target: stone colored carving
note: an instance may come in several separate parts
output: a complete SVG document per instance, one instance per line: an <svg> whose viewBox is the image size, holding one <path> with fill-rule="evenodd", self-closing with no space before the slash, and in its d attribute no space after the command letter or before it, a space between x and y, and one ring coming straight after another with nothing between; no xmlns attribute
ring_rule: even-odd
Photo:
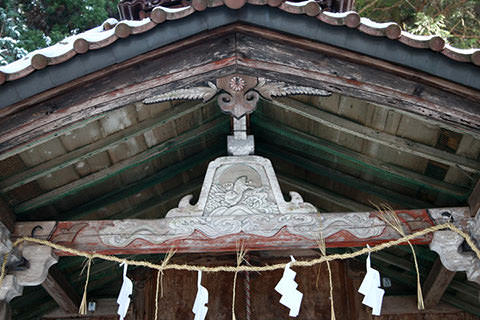
<svg viewBox="0 0 480 320"><path fill-rule="evenodd" d="M194 216L227 215L246 215L264 213L317 213L316 208L308 203L304 203L300 196L294 193L292 197L293 201L287 202L283 199L282 193L270 161L265 158L257 156L232 156L218 158L210 163L206 173L199 199L196 205L192 206L188 203L189 198L184 197L177 208L170 210L166 217Z"/></svg>
<svg viewBox="0 0 480 320"><path fill-rule="evenodd" d="M473 252L464 252L461 246L464 241L463 237L452 231L438 231L434 233L432 241L430 244L430 249L437 252L443 265L450 271L465 271L468 279L469 280L480 284L480 261ZM470 234L474 241L478 242L480 238L480 218L478 215L472 219L468 207L464 208L432 209L429 212L433 219L438 223L450 222L453 223Z"/></svg>
<svg viewBox="0 0 480 320"><path fill-rule="evenodd" d="M0 287L0 302L3 301L10 302L14 297L22 295L23 291L23 286L19 285L17 281L15 276L11 274L7 274L4 278Z"/></svg>
<svg viewBox="0 0 480 320"><path fill-rule="evenodd" d="M22 256L28 261L29 267L24 270L13 271L11 274L7 274L0 287L0 300L4 300L9 301L13 298L22 294L24 286L35 286L44 282L47 277L49 268L58 261L58 257L53 252L52 248L45 246L34 244L26 244L21 252Z"/></svg>
<svg viewBox="0 0 480 320"><path fill-rule="evenodd" d="M192 196L188 195L181 199L178 207L169 211L166 218L152 223L139 225L136 220L118 221L102 230L105 234L116 234L112 236L101 237L103 243L110 246L124 247L139 239L158 244L169 240L185 238L197 231L211 239L240 233L271 238L285 228L290 234L313 240L319 239L320 230L326 238L342 231L345 237L366 238L378 236L385 231L385 224L377 217L370 217L370 213L351 213L339 215L319 215L313 205L306 203L298 193L290 192L291 201L285 201L270 161L265 158L257 156L232 156L218 158L209 164L198 202L194 206L190 203Z"/></svg>
<svg viewBox="0 0 480 320"><path fill-rule="evenodd" d="M450 271L466 271L467 279L480 284L480 260L478 260L473 252L462 252L461 247L460 247L464 240L463 237L452 231L438 231L434 233L432 241L430 244L430 249L437 252L443 265Z"/></svg>

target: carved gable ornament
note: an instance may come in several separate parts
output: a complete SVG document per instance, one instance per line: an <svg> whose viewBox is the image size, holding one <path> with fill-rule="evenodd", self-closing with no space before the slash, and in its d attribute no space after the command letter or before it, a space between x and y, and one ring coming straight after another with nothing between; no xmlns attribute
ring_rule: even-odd
<svg viewBox="0 0 480 320"><path fill-rule="evenodd" d="M157 220L155 224L146 225L136 232L124 233L120 232L123 236L102 239L106 244L114 246L125 246L139 238L152 243L162 243L176 238L180 239L190 236L196 232L209 239L230 235L246 234L263 237L273 237L284 229L289 234L313 241L319 238L321 227L328 226L328 230L323 230L325 238L339 231L347 231L356 238L378 236L385 231L379 219L370 217L368 213L354 213L328 218L319 216L317 210L312 204L304 202L301 196L295 192L290 192L290 201L285 201L270 160L253 154L253 137L246 134L246 115L254 111L260 98L270 99L274 97L299 94L307 94L327 96L331 93L322 89L289 85L282 82L275 82L264 79L235 74L217 80L215 85L209 81L208 86L183 89L177 90L146 99L145 104L178 99L201 99L205 102L217 97L218 106L226 113L233 117L233 135L228 137L228 148L230 156L217 158L209 164L197 204L191 204L192 195L183 196L177 207L168 212L165 219ZM118 228L126 231L134 229L126 221L123 226L118 223L112 227L118 232ZM358 222L371 227L364 229L355 228Z"/></svg>

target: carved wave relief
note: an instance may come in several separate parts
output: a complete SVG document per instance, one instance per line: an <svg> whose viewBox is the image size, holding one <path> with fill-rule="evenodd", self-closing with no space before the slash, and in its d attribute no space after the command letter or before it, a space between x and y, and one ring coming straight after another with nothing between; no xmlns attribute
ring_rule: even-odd
<svg viewBox="0 0 480 320"><path fill-rule="evenodd" d="M321 216L317 214L303 214L294 213L290 214L270 214L223 216L202 216L169 218L151 221L134 220L130 221L118 221L113 225L106 226L102 231L101 241L106 245L117 247L126 247L136 240L144 240L154 244L160 244L169 240L183 239L193 234L196 229L207 237L212 239L226 235L237 234L241 232L257 236L272 237L285 227L289 233L313 240L320 239L320 227L324 237L328 237L340 231L346 231L356 238L365 239L382 235L385 229L384 223L379 218L369 218L368 213L354 213L345 215L325 214Z"/></svg>
<svg viewBox="0 0 480 320"><path fill-rule="evenodd" d="M272 192L269 186L262 185L258 187L253 184L246 176L240 176L232 183L216 184L212 184L207 200L205 208L204 215L209 216L253 215L258 214L278 214L280 210L274 201L270 200Z"/></svg>

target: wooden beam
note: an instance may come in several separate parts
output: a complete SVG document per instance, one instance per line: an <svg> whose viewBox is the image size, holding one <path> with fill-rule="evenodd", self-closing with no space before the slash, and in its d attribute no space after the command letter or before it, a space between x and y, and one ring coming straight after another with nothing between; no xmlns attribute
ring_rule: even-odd
<svg viewBox="0 0 480 320"><path fill-rule="evenodd" d="M375 66L367 66L358 61L353 62L349 59L340 58L318 51L306 50L298 46L292 45L289 36L284 36L282 41L272 41L261 36L253 36L246 34L238 34L237 43L239 73L248 70L252 74L272 79L276 79L297 84L316 87L321 86L334 92L407 111L429 117L437 121L455 123L463 132L474 131L478 134L480 127L480 116L477 111L480 106L479 94L472 92L477 98L465 99L463 95L454 95L435 86L425 85L411 78L406 78L401 76L393 77L391 73L383 71Z"/></svg>
<svg viewBox="0 0 480 320"><path fill-rule="evenodd" d="M373 67L378 70L382 70L390 75L398 76L407 79L412 79L429 86L441 89L454 94L466 97L472 100L480 100L480 93L476 90L426 73L379 59L354 52L348 50L307 39L257 27L251 25L237 24L234 29L238 32L252 36L268 39L275 42L286 43L295 48L299 48L323 54L327 57L332 57L355 63L361 65ZM343 72L353 74L345 66ZM383 79L376 79L380 81Z"/></svg>
<svg viewBox="0 0 480 320"><path fill-rule="evenodd" d="M145 178L140 181L134 182L117 190L114 190L68 211L62 213L62 216L68 217L69 220L75 220L84 217L93 212L111 204L125 199L155 185L174 177L196 166L200 163L203 163L216 157L224 154L224 148L220 147L205 150L186 159L161 170ZM139 214L149 206L144 207L145 204L141 204L134 209L128 210L119 216L127 218L132 218L135 216L129 216ZM195 181L197 184L202 182ZM174 189L178 192L181 190Z"/></svg>
<svg viewBox="0 0 480 320"><path fill-rule="evenodd" d="M96 307L95 312L86 312L88 313L80 318L90 318L113 317L118 317L117 313L118 307L118 303L117 305L116 299L95 299ZM58 309L48 313L41 318L46 319L75 319L79 318L78 309L74 312L68 312L62 309Z"/></svg>
<svg viewBox="0 0 480 320"><path fill-rule="evenodd" d="M270 144L257 143L257 147L259 154L262 154L271 159L278 158L282 160L301 167L325 178L337 181L347 186L355 187L365 193L373 195L389 202L397 204L404 208L414 208L429 207L430 203L398 193L388 189L349 175L322 165L315 162L281 149L274 147Z"/></svg>
<svg viewBox="0 0 480 320"><path fill-rule="evenodd" d="M248 75L268 77L311 86L318 85L319 81L327 85L329 90L379 103L394 108L418 114L444 124L453 123L464 132L479 135L480 120L477 114L479 96L478 91L413 70L376 59L312 41L251 26L234 25L207 32L161 48L106 68L3 109L0 116L15 113L15 122L3 122L0 127L0 153L14 148L76 122L140 100L151 94L163 92L205 81L226 73L243 72ZM250 40L241 40L243 35L239 34L239 40L235 40L235 32L249 34ZM252 47L250 41L256 38L264 45ZM209 54L211 47L215 47L218 54L213 56ZM280 61L278 54L289 53ZM96 99L85 98L85 91ZM392 71L399 76L392 81ZM264 43L275 45L270 47Z"/></svg>
<svg viewBox="0 0 480 320"><path fill-rule="evenodd" d="M270 139L274 142L280 139L286 139L291 142L287 146L296 151L310 153L312 148L316 150L314 156L331 161L339 161L343 164L352 168L358 169L359 166L377 175L387 181L391 181L409 187L424 187L428 189L445 193L451 195L459 200L466 200L468 193L467 189L450 184L428 177L416 172L372 158L360 153L334 143L305 133L255 113L251 118L253 132L265 139Z"/></svg>
<svg viewBox="0 0 480 320"><path fill-rule="evenodd" d="M125 169L135 167L145 162L178 149L193 142L205 136L220 133L227 133L229 130L229 120L224 117L220 117L212 121L164 142L140 153L132 157L116 163L109 167L86 176L73 182L47 192L39 196L20 204L14 209L17 214L31 210L54 202L64 197L78 192L86 188L97 184L102 181L120 173Z"/></svg>
<svg viewBox="0 0 480 320"><path fill-rule="evenodd" d="M176 188L174 188L158 196L152 198L128 210L118 213L108 218L113 219L123 219L144 218L143 215L149 211L154 210L163 206L167 203L176 200L180 200L184 195L192 194L200 189L202 185L203 178L199 178L191 181ZM158 216L165 217L166 212L158 211Z"/></svg>
<svg viewBox="0 0 480 320"><path fill-rule="evenodd" d="M445 268L442 264L439 258L437 258L434 263L426 279L423 284L423 293L425 308L428 309L435 307L440 301L446 290L453 279L456 273Z"/></svg>
<svg viewBox="0 0 480 320"><path fill-rule="evenodd" d="M372 208L363 204L357 202L353 200L324 189L306 182L278 173L277 175L279 182L288 186L289 188L288 190L299 192L301 194L308 194L313 197L326 201L346 210L355 211L367 211L372 210Z"/></svg>
<svg viewBox="0 0 480 320"><path fill-rule="evenodd" d="M385 296L382 305L381 314L382 316L391 315L397 315L395 316L410 314L455 314L463 312L459 309L446 303L440 303L431 308L423 310L418 310L417 303L417 296Z"/></svg>
<svg viewBox="0 0 480 320"><path fill-rule="evenodd" d="M0 191L5 193L20 186L40 178L76 163L91 158L97 154L112 148L132 138L140 135L151 130L202 108L206 104L195 102L186 102L162 113L157 117L148 119L124 130L119 131L110 135L105 138L84 146L31 168L0 181ZM153 108L156 106L150 106Z"/></svg>
<svg viewBox="0 0 480 320"><path fill-rule="evenodd" d="M66 279L64 275L56 266L52 266L49 270L47 277L42 284L42 286L48 293L57 303L61 309L65 312L70 313L78 313L79 308L80 304L80 298L76 292L70 284Z"/></svg>
<svg viewBox="0 0 480 320"><path fill-rule="evenodd" d="M11 309L8 302L4 301L0 301L0 320L11 320Z"/></svg>
<svg viewBox="0 0 480 320"><path fill-rule="evenodd" d="M411 288L416 288L416 277L412 271L412 273L402 272L395 271L388 267L388 265L383 263L378 263L375 259L375 255L371 256L374 258L373 264L380 268L381 268L381 274L384 276L389 277ZM475 304L471 304L464 301L461 301L452 294L445 293L443 296L442 301L468 312L478 315L480 315L480 308ZM478 292L475 298L478 299Z"/></svg>
<svg viewBox="0 0 480 320"><path fill-rule="evenodd" d="M103 77L99 77L97 82L92 81L84 83L48 100L16 113L14 118L4 119L0 123L0 153L16 147L59 128L67 126L78 121L110 111L130 103L137 102L151 95L176 89L197 83L233 72L235 64L235 35L217 36L223 32L213 31L211 41L205 42L198 42L187 50L172 52L171 46L157 50L165 54L158 54L152 59L151 55L146 55L148 63L141 64L141 68L134 64L117 71L114 77L108 75L108 69L103 71ZM212 45L218 54L210 54ZM175 45L175 50L180 47ZM89 92L87 97L84 92ZM139 61L134 58L130 60Z"/></svg>
<svg viewBox="0 0 480 320"><path fill-rule="evenodd" d="M322 213L320 214L313 213L300 215L301 219L285 216L288 226L279 222L270 214L250 216L176 216L153 220L128 219L124 220L98 220L17 222L14 238L30 235L33 228L39 225L43 228L36 233L36 237L77 249L92 252L111 254L133 254L162 253L167 252L173 247L179 252L214 252L235 251L238 242L243 241L249 250L276 250L317 248L317 230L322 229L328 247L350 247L363 246L367 243L373 245L398 238L400 236L377 217L375 212ZM437 223L431 220L428 209L420 210L400 210L396 211L402 218L403 228L410 233L424 229ZM418 244L428 244L431 240L431 234L414 239L412 242ZM464 212L465 208L434 209L435 211L444 210ZM218 224L232 226L228 228L218 228ZM58 255L68 255L67 253L59 251ZM300 222L301 227L294 227Z"/></svg>
<svg viewBox="0 0 480 320"><path fill-rule="evenodd" d="M475 186L468 199L468 204L470 208L471 216L477 216L480 212L480 180L478 180Z"/></svg>
<svg viewBox="0 0 480 320"><path fill-rule="evenodd" d="M395 149L400 151L436 161L449 166L458 166L467 172L476 173L480 171L480 162L445 151L434 148L434 147L376 130L324 111L301 102L290 98L275 99L271 102L274 106L282 109L302 116L330 128Z"/></svg>
<svg viewBox="0 0 480 320"><path fill-rule="evenodd" d="M14 213L13 211L4 199L0 196L0 222L4 224L10 232L13 232L16 218Z"/></svg>

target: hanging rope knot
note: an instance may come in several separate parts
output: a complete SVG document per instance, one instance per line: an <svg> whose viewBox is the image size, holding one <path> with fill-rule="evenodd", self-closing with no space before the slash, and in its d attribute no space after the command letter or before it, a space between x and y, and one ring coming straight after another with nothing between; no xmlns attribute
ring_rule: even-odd
<svg viewBox="0 0 480 320"><path fill-rule="evenodd" d="M176 251L172 248L171 248L165 257L158 269L157 276L156 289L155 310L155 320L159 319L158 318L158 308L159 292L159 288L161 292L161 295L162 299L164 295L163 286L163 273L170 259L172 258Z"/></svg>
<svg viewBox="0 0 480 320"><path fill-rule="evenodd" d="M235 313L235 303L236 285L237 277L240 265L241 265L244 260L244 259L246 252L243 241L240 246L240 248L237 247L237 267L234 274L233 290L232 297L232 320L236 320Z"/></svg>
<svg viewBox="0 0 480 320"><path fill-rule="evenodd" d="M86 258L88 258L87 263L87 271L86 278L83 295L79 309L79 314L82 315L86 315L87 313L87 291L92 261L95 255L91 254ZM85 264L81 271L82 275L85 269Z"/></svg>
<svg viewBox="0 0 480 320"><path fill-rule="evenodd" d="M331 320L336 320L334 306L333 288L333 284L331 268L330 264L328 260L326 260L327 268L329 276L329 285L330 289L329 291L330 297L329 295L331 310ZM326 258L327 258L326 245L325 239L323 236L322 228L321 223L321 218L319 219L320 223L320 230L319 232L320 236L320 240L316 241L322 256ZM317 289L318 287L318 283L320 272L319 273L317 277Z"/></svg>
<svg viewBox="0 0 480 320"><path fill-rule="evenodd" d="M407 236L403 228L402 223L400 219L393 209L393 208L386 204L382 204L381 207L375 206L378 212L378 217L381 219L404 238ZM421 285L419 268L415 250L409 239L405 242L407 242L411 249L414 261L416 271L417 285L417 308L420 310L424 310L424 303L422 290Z"/></svg>

